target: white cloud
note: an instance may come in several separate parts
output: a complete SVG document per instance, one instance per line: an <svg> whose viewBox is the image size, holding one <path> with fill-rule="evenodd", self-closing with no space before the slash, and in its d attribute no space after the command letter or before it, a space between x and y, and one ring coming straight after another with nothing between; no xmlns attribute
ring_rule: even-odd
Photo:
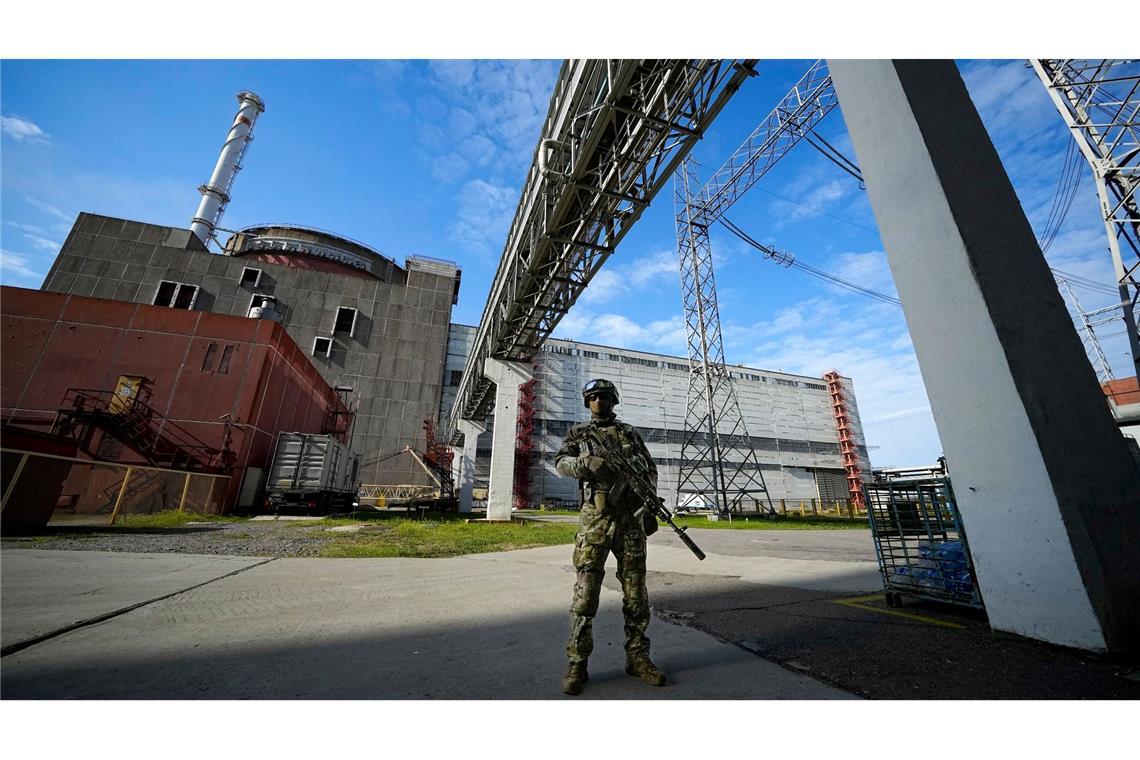
<svg viewBox="0 0 1140 760"><path fill-rule="evenodd" d="M22 236L36 248L53 254L58 253L61 246L60 243L46 237L50 232L37 225L8 220L5 221L7 225L20 231Z"/></svg>
<svg viewBox="0 0 1140 760"><path fill-rule="evenodd" d="M429 64L429 68L438 79L452 87L464 87L468 85L475 73L476 62L471 60L432 60Z"/></svg>
<svg viewBox="0 0 1140 760"><path fill-rule="evenodd" d="M38 199L30 197L25 197L25 200L31 205L46 214L54 217L61 221L66 222L69 226L74 220L76 214L70 214L61 210L53 205Z"/></svg>
<svg viewBox="0 0 1140 760"><path fill-rule="evenodd" d="M679 266L676 252L669 250L661 250L635 260L626 269L631 283L639 288L664 280L679 281Z"/></svg>
<svg viewBox="0 0 1140 760"><path fill-rule="evenodd" d="M49 144L49 135L33 122L16 116L2 116L0 120L0 131L18 141L34 144Z"/></svg>
<svg viewBox="0 0 1140 760"><path fill-rule="evenodd" d="M38 235L24 233L24 235L35 248L54 254L59 252L61 245L54 241Z"/></svg>
<svg viewBox="0 0 1140 760"><path fill-rule="evenodd" d="M731 362L741 361L747 366L819 377L832 368L853 379L855 386L856 403L867 444L880 447L870 453L875 466L931 463L941 452L928 401L901 309L891 305L874 303L848 293L808 300L796 306L780 310L771 318L748 326L726 321L723 326L727 353Z"/></svg>
<svg viewBox="0 0 1140 760"><path fill-rule="evenodd" d="M518 200L516 189L503 185L495 185L479 178L466 183L461 190L458 201L457 218L450 230L451 238L461 244L469 246L474 252L484 256L498 256L505 241Z"/></svg>
<svg viewBox="0 0 1140 760"><path fill-rule="evenodd" d="M13 227L24 232L39 235L46 235L47 231L43 227L36 225L9 220L5 220L5 222L8 226Z"/></svg>
<svg viewBox="0 0 1140 760"><path fill-rule="evenodd" d="M453 153L449 153L435 158L432 162L431 174L438 180L446 183L454 181L462 177L470 167L470 163L461 156Z"/></svg>
<svg viewBox="0 0 1140 760"><path fill-rule="evenodd" d="M589 304L602 304L607 303L627 292L628 286L626 279L611 268L604 268L595 274L586 290L579 296L578 303Z"/></svg>
<svg viewBox="0 0 1140 760"><path fill-rule="evenodd" d="M835 179L812 189L802 196L802 205L794 206L789 216L791 221L817 216L827 211L839 201L847 196L849 190L855 186L852 181Z"/></svg>
<svg viewBox="0 0 1140 760"><path fill-rule="evenodd" d="M0 280L6 284L12 276L27 279L42 280L43 275L31 269L27 257L5 250L0 250Z"/></svg>
<svg viewBox="0 0 1140 760"><path fill-rule="evenodd" d="M885 252L881 251L859 252L846 252L833 257L822 269L830 274L859 286L893 297L897 298L897 293ZM829 290L836 293L844 292L840 286L828 285Z"/></svg>
<svg viewBox="0 0 1140 760"><path fill-rule="evenodd" d="M560 322L554 333L554 337L645 351L682 355L687 351L684 319L679 315L663 320L658 320L642 325L625 315L610 312L596 313L576 305Z"/></svg>
<svg viewBox="0 0 1140 760"><path fill-rule="evenodd" d="M603 269L598 272L580 298L580 302L588 304L603 304L633 294L644 297L646 290L656 288L665 283L677 284L679 280L677 259L674 252L667 250L659 250L628 261L620 260L616 254L608 260Z"/></svg>
<svg viewBox="0 0 1140 760"><path fill-rule="evenodd" d="M459 153L474 165L482 167L490 165L496 154L496 146L490 139L483 135L476 134L464 139L459 145Z"/></svg>
<svg viewBox="0 0 1140 760"><path fill-rule="evenodd" d="M971 98L991 133L996 132L1004 136L1026 140L1041 130L1056 125L1043 123L1043 117L1048 117L1059 124L1060 118L1035 73L1024 60L1009 61L971 61L962 68L962 74Z"/></svg>
<svg viewBox="0 0 1140 760"><path fill-rule="evenodd" d="M386 99L406 104L408 98L414 99L415 107L405 109L418 129L420 142L433 175L444 182L453 183L471 177L474 168L490 171L481 179L498 183L518 181L529 164L549 102L550 90L558 70L556 61L487 61L447 60L430 62L424 67L383 68L376 71L376 81ZM405 92L417 94L400 97L394 93L401 84Z"/></svg>

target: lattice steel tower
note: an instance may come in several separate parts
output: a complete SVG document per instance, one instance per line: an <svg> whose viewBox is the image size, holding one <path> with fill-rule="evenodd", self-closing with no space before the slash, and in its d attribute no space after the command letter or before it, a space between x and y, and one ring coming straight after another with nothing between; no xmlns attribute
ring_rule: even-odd
<svg viewBox="0 0 1140 760"><path fill-rule="evenodd" d="M771 502L725 363L714 276L709 229L751 187L821 121L838 104L825 62L817 60L703 188L698 185L687 161L675 182L676 226L690 369L688 400L677 495L694 493L713 496L721 512L727 512L749 494L763 494L771 512Z"/></svg>
<svg viewBox="0 0 1140 760"><path fill-rule="evenodd" d="M1094 328L1099 325L1107 324L1114 321L1118 318L1115 313L1120 306L1115 304L1111 306L1089 312L1085 311L1067 279L1057 276L1056 281L1063 295L1073 308L1074 319L1079 321L1081 328L1082 343L1097 375L1098 381L1102 383L1113 381L1115 377L1096 334ZM1097 322L1092 319L1099 316Z"/></svg>
<svg viewBox="0 0 1140 760"><path fill-rule="evenodd" d="M686 416L679 471L678 500L688 493L714 498L719 513L728 513L750 494L757 499L762 494L771 512L771 503L761 469L750 439L725 362L708 225L701 220L701 207L695 202L694 193L698 186L690 162L687 158L675 180L676 225L683 306L686 324L689 365L689 381Z"/></svg>
<svg viewBox="0 0 1140 760"><path fill-rule="evenodd" d="M1140 184L1140 62L1133 60L1083 60L1039 59L1030 61L1069 128L1077 145L1092 168L1119 289L1124 320L1129 338L1135 373L1140 366L1140 335L1137 331L1136 309L1140 294L1140 214L1136 192Z"/></svg>

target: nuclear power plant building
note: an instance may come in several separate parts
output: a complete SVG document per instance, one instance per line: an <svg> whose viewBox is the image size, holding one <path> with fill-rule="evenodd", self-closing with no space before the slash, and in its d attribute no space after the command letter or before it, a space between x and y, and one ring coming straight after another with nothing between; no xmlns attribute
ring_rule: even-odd
<svg viewBox="0 0 1140 760"><path fill-rule="evenodd" d="M617 384L621 399L616 411L620 419L634 426L643 437L658 468L658 493L670 506L678 503L678 482L688 398L689 368L688 359L568 340L548 339L536 359L530 420L520 419L520 436L526 436L534 454L529 467L528 494L530 503L568 504L577 502L576 481L558 475L553 461L571 425L590 419L581 395L582 384L593 378L606 378ZM780 500L846 501L849 497L832 396L821 378L736 366L728 368L763 479L776 509ZM475 335L475 327L453 324L450 332L442 408L445 415L451 408ZM861 472L870 473L870 465L851 378L841 377L847 415ZM486 486L490 462L492 432L478 436L475 487ZM748 503L743 508L767 507L761 495L759 505Z"/></svg>
<svg viewBox="0 0 1140 760"><path fill-rule="evenodd" d="M290 225L265 225L247 228L227 239L224 254L211 253L192 231L84 213L78 217L42 287L45 291L278 321L332 388L351 389L357 405L351 447L361 455L359 478L364 483L427 483L426 472L409 456L391 456L407 446L423 449L423 421L438 414L450 314L457 299L461 273L455 263L409 256L404 266L363 244L327 232Z"/></svg>

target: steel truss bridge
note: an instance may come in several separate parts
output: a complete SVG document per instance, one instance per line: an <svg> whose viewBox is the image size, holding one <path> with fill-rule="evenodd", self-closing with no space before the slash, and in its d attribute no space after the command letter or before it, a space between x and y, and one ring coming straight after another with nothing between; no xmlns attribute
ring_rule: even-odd
<svg viewBox="0 0 1140 760"><path fill-rule="evenodd" d="M460 444L459 419L485 419L494 401L494 384L482 374L487 358L529 362L745 79L755 74L756 60L571 60L563 65L447 425L447 439ZM727 162L698 191L693 173L683 172L676 189L676 226L690 364L690 390L682 456L681 491L718 493L719 509L727 511L727 493L736 490L738 502L747 492L767 492L747 436L724 359L708 229L838 104L825 63L817 61ZM1033 60L1033 64L1093 170L1117 275L1134 358L1140 358L1140 338L1133 313L1140 298L1140 263L1123 261L1122 248L1140 257L1136 192L1140 182L1140 144L1136 132L1140 103L1140 79L1134 61Z"/></svg>
<svg viewBox="0 0 1140 760"><path fill-rule="evenodd" d="M529 361L742 83L755 73L756 60L571 60L563 64L504 249L447 424L449 442L459 444L458 419L485 419L494 401L494 384L482 374L488 358Z"/></svg>

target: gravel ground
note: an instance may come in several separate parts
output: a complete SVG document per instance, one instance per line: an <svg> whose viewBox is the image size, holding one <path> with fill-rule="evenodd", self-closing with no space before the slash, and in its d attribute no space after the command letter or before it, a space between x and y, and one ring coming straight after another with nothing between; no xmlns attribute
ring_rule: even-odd
<svg viewBox="0 0 1140 760"><path fill-rule="evenodd" d="M47 528L43 535L27 538L4 538L0 545L2 551L21 548L156 553L210 554L270 557L294 557L317 556L325 546L344 534L335 528L304 524L297 521L259 521L234 523L191 523L178 528L142 529L111 533L97 527Z"/></svg>

